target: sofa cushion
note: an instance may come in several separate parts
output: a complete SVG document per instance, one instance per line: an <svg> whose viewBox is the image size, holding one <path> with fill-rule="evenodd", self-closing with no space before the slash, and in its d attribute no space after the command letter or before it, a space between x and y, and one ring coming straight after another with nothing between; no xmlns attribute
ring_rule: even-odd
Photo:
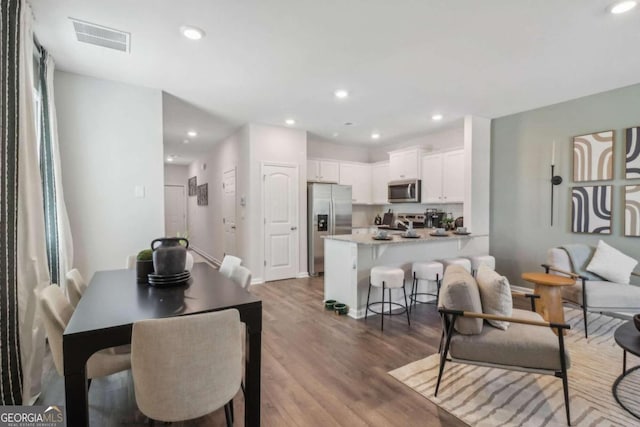
<svg viewBox="0 0 640 427"><path fill-rule="evenodd" d="M547 252L547 264L548 264L558 269L570 272L572 272L572 267L571 262L567 253L564 249L556 247L550 248ZM550 273L565 276L565 275L551 271Z"/></svg>
<svg viewBox="0 0 640 427"><path fill-rule="evenodd" d="M511 322L510 327L506 330L501 330L494 328L484 328L480 334L474 335L461 335L457 334L452 337L450 345L450 354L453 358L477 362L537 369L542 369L559 371L561 369L558 337L554 333L551 328L523 324ZM540 321L544 321L538 313L517 309L513 309L513 318ZM568 369L570 365L570 359L567 351L565 353Z"/></svg>
<svg viewBox="0 0 640 427"><path fill-rule="evenodd" d="M497 273L485 264L480 264L476 275L476 279L478 286L482 305L483 313L509 317L512 315L513 303L510 286L507 278ZM509 326L509 322L505 321L492 320L488 320L489 324L499 329L506 330Z"/></svg>
<svg viewBox="0 0 640 427"><path fill-rule="evenodd" d="M477 284L475 280L465 268L457 265L450 265L445 271L442 285L439 297L439 306L449 309L482 313L482 308L481 301ZM459 317L454 326L455 330L462 334L468 335L481 333L483 328L483 319L463 318Z"/></svg>
<svg viewBox="0 0 640 427"><path fill-rule="evenodd" d="M629 284L631 273L639 262L628 256L601 240L598 243L596 250L590 262L587 267L587 270L598 275L611 282L625 284Z"/></svg>
<svg viewBox="0 0 640 427"><path fill-rule="evenodd" d="M622 284L605 281L586 281L587 297L587 308L594 308L619 309L625 310L632 309L636 309L640 311L640 287L628 284ZM569 286L563 286L561 289L563 298L577 304L582 305L582 281L577 281L575 285Z"/></svg>

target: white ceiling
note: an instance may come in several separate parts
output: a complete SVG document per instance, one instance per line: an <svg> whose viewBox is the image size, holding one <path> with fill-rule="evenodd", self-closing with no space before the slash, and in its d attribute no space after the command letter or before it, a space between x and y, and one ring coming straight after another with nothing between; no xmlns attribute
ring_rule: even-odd
<svg viewBox="0 0 640 427"><path fill-rule="evenodd" d="M295 117L298 127L339 142L375 144L369 138L374 129L383 135L376 145L399 140L404 136L431 131L467 114L493 118L640 82L640 6L628 14L616 16L606 13L613 0L480 0L323 0L106 0L32 0L38 36L63 70L160 89L174 95L168 104L183 112L184 123L171 116L165 143L179 142L191 123L184 103L200 108L213 117L210 129L197 131L218 139L247 121L281 125L286 117ZM123 53L76 42L69 16L131 33L131 54ZM195 25L206 31L206 37L197 43L186 39L179 32L180 25ZM347 88L352 95L346 100L337 102L332 93L337 88ZM436 111L445 115L443 122L433 123L430 118Z"/></svg>

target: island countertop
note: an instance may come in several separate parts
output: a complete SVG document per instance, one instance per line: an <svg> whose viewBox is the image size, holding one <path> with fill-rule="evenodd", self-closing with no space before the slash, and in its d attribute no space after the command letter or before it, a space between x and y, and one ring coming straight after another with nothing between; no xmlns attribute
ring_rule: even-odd
<svg viewBox="0 0 640 427"><path fill-rule="evenodd" d="M442 236L432 236L433 229L416 229L416 234L419 238L410 238L402 237L403 231L392 231L388 233L389 240L377 240L373 238L375 234L349 234L324 236L325 239L356 243L363 245L377 245L400 244L407 244L439 241L466 240L475 237L481 237L478 235L468 234L464 235L448 232Z"/></svg>

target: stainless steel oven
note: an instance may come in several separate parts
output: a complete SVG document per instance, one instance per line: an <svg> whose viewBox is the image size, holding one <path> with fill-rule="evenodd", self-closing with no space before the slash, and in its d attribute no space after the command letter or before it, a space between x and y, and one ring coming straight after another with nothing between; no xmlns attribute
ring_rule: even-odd
<svg viewBox="0 0 640 427"><path fill-rule="evenodd" d="M419 203L421 200L421 180L417 179L412 180L392 181L388 183L388 201L391 203Z"/></svg>

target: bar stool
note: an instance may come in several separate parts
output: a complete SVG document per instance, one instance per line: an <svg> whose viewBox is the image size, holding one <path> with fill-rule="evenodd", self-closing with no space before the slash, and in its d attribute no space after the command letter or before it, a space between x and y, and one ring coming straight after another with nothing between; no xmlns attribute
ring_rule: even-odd
<svg viewBox="0 0 640 427"><path fill-rule="evenodd" d="M464 268L467 272L471 273L471 262L469 259L465 258L452 258L448 259L445 259L441 261L444 266L445 271L448 266L453 265L458 265Z"/></svg>
<svg viewBox="0 0 640 427"><path fill-rule="evenodd" d="M365 314L365 320L369 311L381 315L381 330L383 330L384 324L384 308L385 300L384 291L388 289L388 295L389 315L394 315L401 314L406 312L408 324L410 325L409 313L406 294L406 290L404 286L404 271L400 268L385 266L376 266L371 269L370 274L370 280L367 298L367 302ZM404 294L405 306L391 301L391 288L402 288ZM382 302L369 302L371 289L372 286L382 288ZM402 306L405 310L398 313L391 313L391 305ZM374 310L370 306L375 304L381 304L381 309L379 312Z"/></svg>
<svg viewBox="0 0 640 427"><path fill-rule="evenodd" d="M421 301L416 298L420 295L425 296L435 296L436 300L435 304L437 305L442 276L443 278L444 267L442 263L435 261L431 261L429 262L416 262L412 264L412 273L413 279L412 288L410 296L410 311L416 303L427 304L434 303L430 301ZM436 282L436 293L422 292L418 292L418 285L420 280L424 280L428 282Z"/></svg>
<svg viewBox="0 0 640 427"><path fill-rule="evenodd" d="M473 256L469 257L471 263L472 275L475 277L480 265L484 264L490 268L491 270L495 270L495 258L490 255L480 255L478 256Z"/></svg>

